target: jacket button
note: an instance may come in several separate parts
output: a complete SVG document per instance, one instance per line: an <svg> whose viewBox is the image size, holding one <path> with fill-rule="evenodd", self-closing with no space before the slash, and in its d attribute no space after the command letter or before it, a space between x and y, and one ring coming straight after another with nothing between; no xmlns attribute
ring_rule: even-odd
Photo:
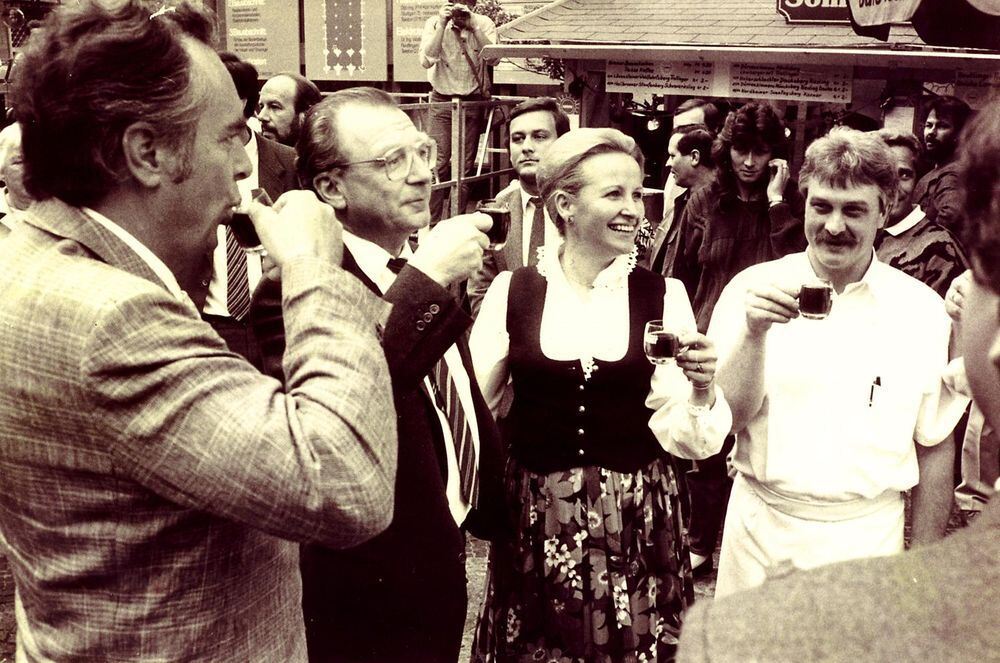
<svg viewBox="0 0 1000 663"><path fill-rule="evenodd" d="M429 308L429 309L432 314L436 314L440 312L440 308L439 305L435 304L431 304Z"/></svg>
<svg viewBox="0 0 1000 663"><path fill-rule="evenodd" d="M577 434L578 436L582 436L585 434L585 430L582 428L581 428L577 430Z"/></svg>
<svg viewBox="0 0 1000 663"><path fill-rule="evenodd" d="M423 321L427 323L431 322L433 320L433 316L432 314L428 312L423 315Z"/></svg>
<svg viewBox="0 0 1000 663"><path fill-rule="evenodd" d="M581 392L585 390L585 386L584 384L580 384L579 386L578 384L578 391L582 391Z"/></svg>
<svg viewBox="0 0 1000 663"><path fill-rule="evenodd" d="M582 457L583 456L585 455L585 451L582 449L578 449L577 452L578 456Z"/></svg>
<svg viewBox="0 0 1000 663"><path fill-rule="evenodd" d="M422 331L426 328L426 324L423 320L419 320L416 322L416 326L417 330Z"/></svg>
<svg viewBox="0 0 1000 663"><path fill-rule="evenodd" d="M580 413L584 413L586 412L586 408L584 405L580 405L578 408L578 412Z"/></svg>

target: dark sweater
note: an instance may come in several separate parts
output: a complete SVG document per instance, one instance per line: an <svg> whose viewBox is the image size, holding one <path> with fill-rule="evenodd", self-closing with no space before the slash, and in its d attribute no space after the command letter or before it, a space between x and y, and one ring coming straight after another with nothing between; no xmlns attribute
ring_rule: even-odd
<svg viewBox="0 0 1000 663"><path fill-rule="evenodd" d="M722 194L717 185L704 187L693 193L684 211L677 253L671 275L684 283L691 300L699 332L706 331L717 301L722 291L732 278L747 267L805 250L806 241L803 229L804 203L794 181L789 181L784 194L785 201L770 208L767 198L743 202L734 194Z"/></svg>

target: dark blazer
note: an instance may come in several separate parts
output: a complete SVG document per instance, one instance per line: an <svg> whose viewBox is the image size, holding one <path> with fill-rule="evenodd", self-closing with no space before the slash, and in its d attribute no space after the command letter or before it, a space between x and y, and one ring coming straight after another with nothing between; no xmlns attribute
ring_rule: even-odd
<svg viewBox="0 0 1000 663"><path fill-rule="evenodd" d="M295 167L296 153L294 149L266 138L257 133L258 157L257 169L259 186L265 190L273 201L285 192L299 188ZM212 253L208 253L201 264L198 273L198 277L192 286L186 288L188 294L199 310L204 308L210 282L213 275Z"/></svg>
<svg viewBox="0 0 1000 663"><path fill-rule="evenodd" d="M286 191L301 188L298 183L295 167L296 153L293 148L268 139L257 133L258 153L258 179L260 187L267 191L268 195L274 200Z"/></svg>
<svg viewBox="0 0 1000 663"><path fill-rule="evenodd" d="M365 544L346 551L304 545L302 555L304 607L311 661L455 661L458 657L467 606L464 535L450 513L445 493L446 479L445 452L440 420L422 381L450 346L456 343L471 381L480 438L479 462L480 478L479 508L470 513L464 528L481 538L494 538L505 532L502 507L502 474L504 462L496 427L475 380L465 335L471 321L453 295L416 269L406 265L383 298L394 305L383 333L383 345L392 378L399 436L399 449L394 518L388 530ZM280 285L266 280L255 294L251 317L263 350L266 372L279 375L284 340L280 317ZM364 274L346 248L342 266L377 294L378 288Z"/></svg>

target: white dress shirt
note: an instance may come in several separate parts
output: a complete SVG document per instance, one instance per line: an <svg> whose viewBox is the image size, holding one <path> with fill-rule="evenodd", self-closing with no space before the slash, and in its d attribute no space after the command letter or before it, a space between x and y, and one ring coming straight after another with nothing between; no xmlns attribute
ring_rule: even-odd
<svg viewBox="0 0 1000 663"><path fill-rule="evenodd" d="M213 275L211 279L203 313L224 317L230 317L227 305L228 292L227 287L228 282L226 225L219 225L217 232L218 242L213 254ZM258 166L258 144L256 134L250 130L250 140L244 147L253 168L251 174L246 178L237 182L241 197L244 203L250 200L252 191L259 187ZM246 253L247 267L247 277L251 295L262 278L262 255Z"/></svg>
<svg viewBox="0 0 1000 663"><path fill-rule="evenodd" d="M872 262L862 279L835 296L831 313L823 320L798 319L772 326L765 337L764 400L761 409L738 434L733 466L778 494L805 503L847 502L875 498L887 491L906 491L919 481L915 442L928 447L940 443L952 430L970 401L947 386L948 347L951 325L940 297L921 282L878 261L873 252ZM799 284L817 278L805 252L747 268L733 279L720 296L708 332L716 342L721 363L726 362L746 326L745 298L749 285L762 283Z"/></svg>
<svg viewBox="0 0 1000 663"><path fill-rule="evenodd" d="M398 276L388 268L387 263L393 256L381 246L353 234L345 229L343 233L344 243L365 275L385 294ZM432 399L440 422L446 455L447 470L446 493L450 511L457 524L461 526L472 508L464 499L461 494L460 477L457 454L446 413L437 404L436 399ZM453 344L443 355L465 413L478 462L480 455L479 430L469 376L465 369L457 346ZM434 394L430 376L424 376L424 385L428 394ZM405 244L399 257L407 259L412 258L412 250Z"/></svg>
<svg viewBox="0 0 1000 663"><path fill-rule="evenodd" d="M546 357L556 361L579 360L586 374L595 359L608 362L620 361L626 354L629 342L629 303L628 276L634 260L629 254L621 256L599 274L591 290L583 296L570 285L559 262L558 251L546 247L538 266L547 280L540 330L541 351ZM716 387L716 404L706 413L689 408L691 385L677 364L656 365L645 405L654 411L648 425L663 448L673 455L686 458L705 458L719 451L732 423L731 413L720 389ZM512 272L502 272L495 279L484 297L483 304L472 330L470 344L477 380L491 410L496 413L509 385L509 336L506 324L508 298ZM675 279L666 279L663 320L668 329L696 331L695 319L683 284Z"/></svg>

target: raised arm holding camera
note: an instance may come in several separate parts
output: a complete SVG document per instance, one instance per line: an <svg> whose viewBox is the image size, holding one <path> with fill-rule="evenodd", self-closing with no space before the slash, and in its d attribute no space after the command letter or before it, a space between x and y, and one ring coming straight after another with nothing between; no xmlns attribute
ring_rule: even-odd
<svg viewBox="0 0 1000 663"><path fill-rule="evenodd" d="M431 102L447 102L455 100L474 102L489 99L491 82L486 60L482 56L482 49L487 45L497 43L496 26L489 17L470 11L475 4L474 0L463 0L443 5L436 16L430 17L425 24L419 49L419 59L422 67L428 70L428 80L432 87ZM452 108L442 104L431 108L429 134L435 139L438 149L435 170L439 181L451 180L452 146ZM464 172L471 168L483 124L482 108L466 108L464 112L464 126L460 168ZM432 193L430 207L433 222L441 218L441 209L448 190L440 189ZM461 191L459 210L452 210L452 216L464 210L465 192Z"/></svg>

